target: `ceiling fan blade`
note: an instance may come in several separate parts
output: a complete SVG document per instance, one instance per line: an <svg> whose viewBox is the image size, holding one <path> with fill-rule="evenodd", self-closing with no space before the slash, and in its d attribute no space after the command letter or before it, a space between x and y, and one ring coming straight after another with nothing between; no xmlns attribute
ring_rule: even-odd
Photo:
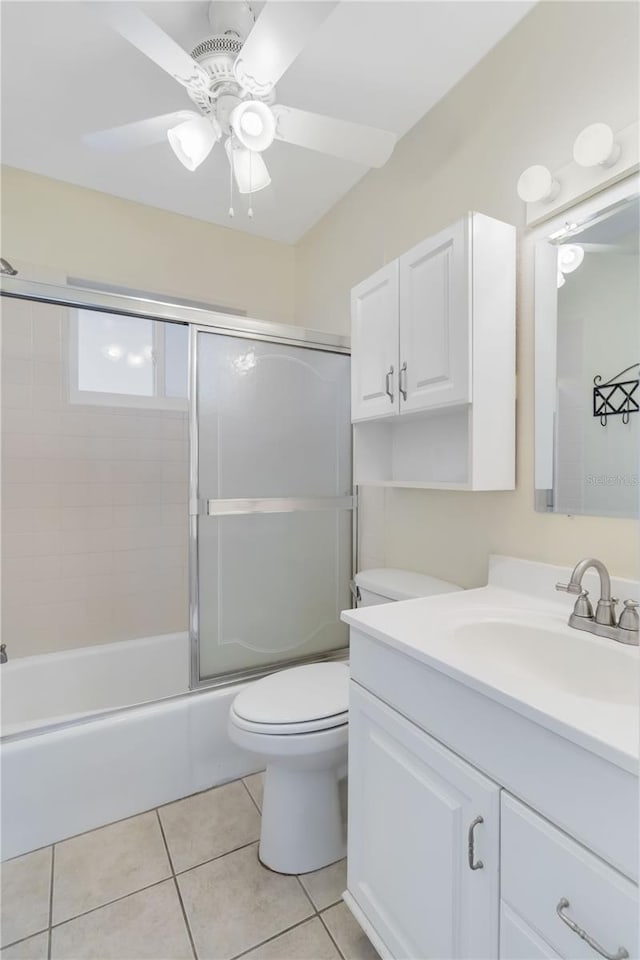
<svg viewBox="0 0 640 960"><path fill-rule="evenodd" d="M266 3L235 62L234 69L237 81L248 91L257 96L265 96L278 81L300 53L315 31L331 13L337 4L337 0L306 0L297 4L274 1Z"/></svg>
<svg viewBox="0 0 640 960"><path fill-rule="evenodd" d="M138 148L161 142L166 139L168 129L179 123L200 115L192 111L185 110L170 113L83 135L83 141L92 147L99 150L112 151L124 151Z"/></svg>
<svg viewBox="0 0 640 960"><path fill-rule="evenodd" d="M353 161L369 167L379 167L384 165L391 155L398 139L394 133L341 120L278 104L272 108L276 119L276 138L291 143Z"/></svg>
<svg viewBox="0 0 640 960"><path fill-rule="evenodd" d="M208 90L209 84L208 75L192 57L151 19L132 3L112 1L95 5L100 14L112 28L140 51L184 86L190 89Z"/></svg>

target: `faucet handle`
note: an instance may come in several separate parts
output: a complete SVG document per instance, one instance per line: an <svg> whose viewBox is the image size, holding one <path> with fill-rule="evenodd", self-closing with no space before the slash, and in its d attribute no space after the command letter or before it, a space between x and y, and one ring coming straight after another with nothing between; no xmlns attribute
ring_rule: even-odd
<svg viewBox="0 0 640 960"><path fill-rule="evenodd" d="M618 622L618 627L624 629L637 632L640 627L640 617L637 609L639 605L637 601L631 600L626 600Z"/></svg>
<svg viewBox="0 0 640 960"><path fill-rule="evenodd" d="M589 592L586 590L582 590L574 606L573 615L588 619L593 619L594 615L593 608L589 599Z"/></svg>
<svg viewBox="0 0 640 960"><path fill-rule="evenodd" d="M555 590L569 593L575 595L581 595L583 591L581 585L572 581L571 581L568 583L556 583Z"/></svg>

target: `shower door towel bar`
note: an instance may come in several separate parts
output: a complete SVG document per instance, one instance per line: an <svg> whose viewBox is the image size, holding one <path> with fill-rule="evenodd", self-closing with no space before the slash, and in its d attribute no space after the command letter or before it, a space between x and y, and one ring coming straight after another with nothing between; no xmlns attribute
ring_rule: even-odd
<svg viewBox="0 0 640 960"><path fill-rule="evenodd" d="M202 502L202 506L198 505L195 514L215 517L233 515L300 512L331 510L353 510L355 505L353 495L343 497L311 498L266 498L244 499L209 499Z"/></svg>

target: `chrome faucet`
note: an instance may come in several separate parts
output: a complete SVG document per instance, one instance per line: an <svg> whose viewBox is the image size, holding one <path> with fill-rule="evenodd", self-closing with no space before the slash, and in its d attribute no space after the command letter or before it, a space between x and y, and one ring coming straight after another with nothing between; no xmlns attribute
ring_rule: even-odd
<svg viewBox="0 0 640 960"><path fill-rule="evenodd" d="M606 566L600 561L594 558L585 558L578 563L572 572L569 583L556 583L556 590L563 591L578 596L568 622L571 627L631 645L639 645L640 619L637 608L639 604L633 600L626 600L618 620L616 613L617 599L611 597L610 577ZM587 592L582 586L582 580L585 573L589 568L593 568L598 572L600 580L600 598L597 604L595 615Z"/></svg>

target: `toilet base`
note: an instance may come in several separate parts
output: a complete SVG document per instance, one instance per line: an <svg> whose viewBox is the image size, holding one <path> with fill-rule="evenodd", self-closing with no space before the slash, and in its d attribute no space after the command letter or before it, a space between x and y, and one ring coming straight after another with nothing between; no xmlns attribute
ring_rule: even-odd
<svg viewBox="0 0 640 960"><path fill-rule="evenodd" d="M299 874L317 870L341 859L346 855L346 838L341 816L338 771L336 765L323 769L300 769L275 762L268 765L265 776L259 856L262 863L274 871L285 874Z"/></svg>

